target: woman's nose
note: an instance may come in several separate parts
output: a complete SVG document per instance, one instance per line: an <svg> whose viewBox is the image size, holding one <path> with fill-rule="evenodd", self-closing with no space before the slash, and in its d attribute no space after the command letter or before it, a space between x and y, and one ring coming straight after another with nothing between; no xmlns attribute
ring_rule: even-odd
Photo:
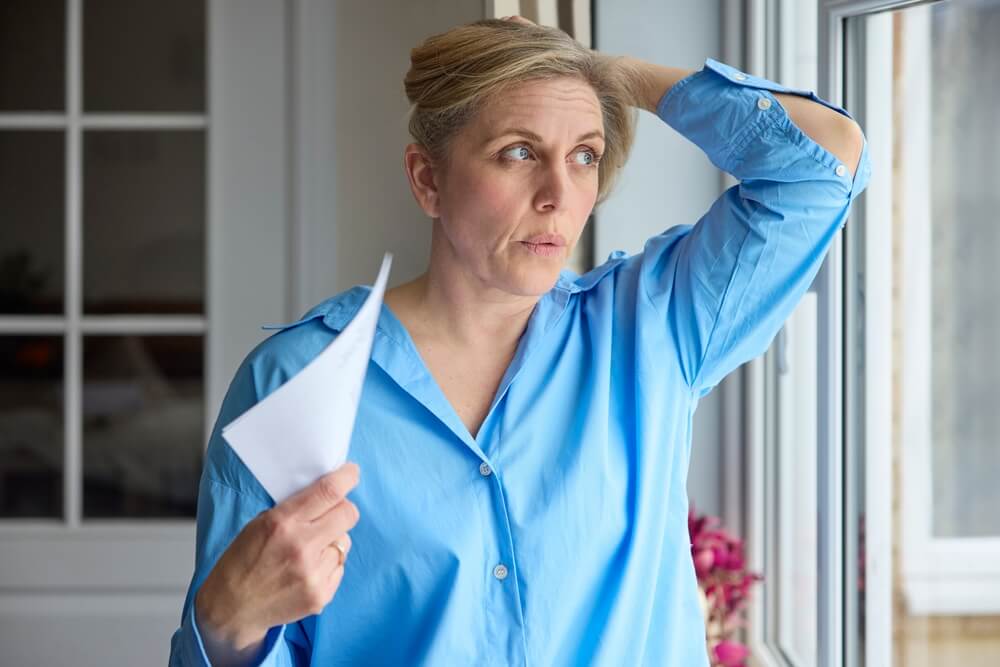
<svg viewBox="0 0 1000 667"><path fill-rule="evenodd" d="M564 164L557 164L546 167L540 176L540 180L535 196L535 205L537 210L557 210L562 207L570 184L570 176L568 166Z"/></svg>

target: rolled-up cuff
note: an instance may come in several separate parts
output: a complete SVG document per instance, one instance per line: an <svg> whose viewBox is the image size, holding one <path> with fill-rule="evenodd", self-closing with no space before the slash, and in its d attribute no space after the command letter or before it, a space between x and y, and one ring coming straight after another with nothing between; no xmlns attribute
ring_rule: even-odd
<svg viewBox="0 0 1000 667"><path fill-rule="evenodd" d="M180 631L179 643L174 648L174 657L180 659L179 663L171 662L171 667L212 667L196 622L195 605L191 604ZM272 627L267 634L258 656L251 664L260 667L277 667L279 651L277 649L284 637L285 625Z"/></svg>

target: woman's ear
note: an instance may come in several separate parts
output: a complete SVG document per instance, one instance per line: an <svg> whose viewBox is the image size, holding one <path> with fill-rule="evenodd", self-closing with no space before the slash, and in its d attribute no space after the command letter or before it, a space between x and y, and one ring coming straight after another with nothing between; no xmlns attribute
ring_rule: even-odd
<svg viewBox="0 0 1000 667"><path fill-rule="evenodd" d="M426 149L418 143L409 143L404 150L404 166L412 192L418 204L429 218L439 218L439 187L440 179Z"/></svg>

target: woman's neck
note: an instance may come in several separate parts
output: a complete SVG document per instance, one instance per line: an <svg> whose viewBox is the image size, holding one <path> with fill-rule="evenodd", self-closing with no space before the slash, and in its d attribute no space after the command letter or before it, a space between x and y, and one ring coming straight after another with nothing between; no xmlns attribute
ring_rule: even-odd
<svg viewBox="0 0 1000 667"><path fill-rule="evenodd" d="M470 280L435 274L433 262L431 269L415 279L385 292L385 302L403 324L414 339L431 339L459 349L497 348L504 349L515 346L523 332L539 297L533 296L526 297L501 293L493 288L481 289L470 284Z"/></svg>

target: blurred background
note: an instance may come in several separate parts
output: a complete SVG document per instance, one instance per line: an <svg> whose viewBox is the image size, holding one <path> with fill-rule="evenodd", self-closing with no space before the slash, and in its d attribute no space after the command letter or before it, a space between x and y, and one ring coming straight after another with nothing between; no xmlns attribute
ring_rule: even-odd
<svg viewBox="0 0 1000 667"><path fill-rule="evenodd" d="M233 371L271 323L293 320L312 305L355 284L371 284L384 250L394 252L393 285L423 272L431 227L412 199L402 167L407 108L402 86L410 49L430 35L482 17L518 14L564 30L598 50L696 70L708 56L793 87L814 90L849 110L866 131L874 173L812 287L767 354L734 372L698 406L689 483L692 505L744 541L748 567L765 577L753 590L745 627L736 632L758 666L1000 665L1000 290L991 270L1000 252L1000 1L680 0L0 0L0 665L140 665L165 663L193 565L196 494L205 443ZM634 150L616 193L595 212L570 267L583 273L617 249L638 252L647 238L674 224L693 223L732 180L660 120L643 111Z"/></svg>

